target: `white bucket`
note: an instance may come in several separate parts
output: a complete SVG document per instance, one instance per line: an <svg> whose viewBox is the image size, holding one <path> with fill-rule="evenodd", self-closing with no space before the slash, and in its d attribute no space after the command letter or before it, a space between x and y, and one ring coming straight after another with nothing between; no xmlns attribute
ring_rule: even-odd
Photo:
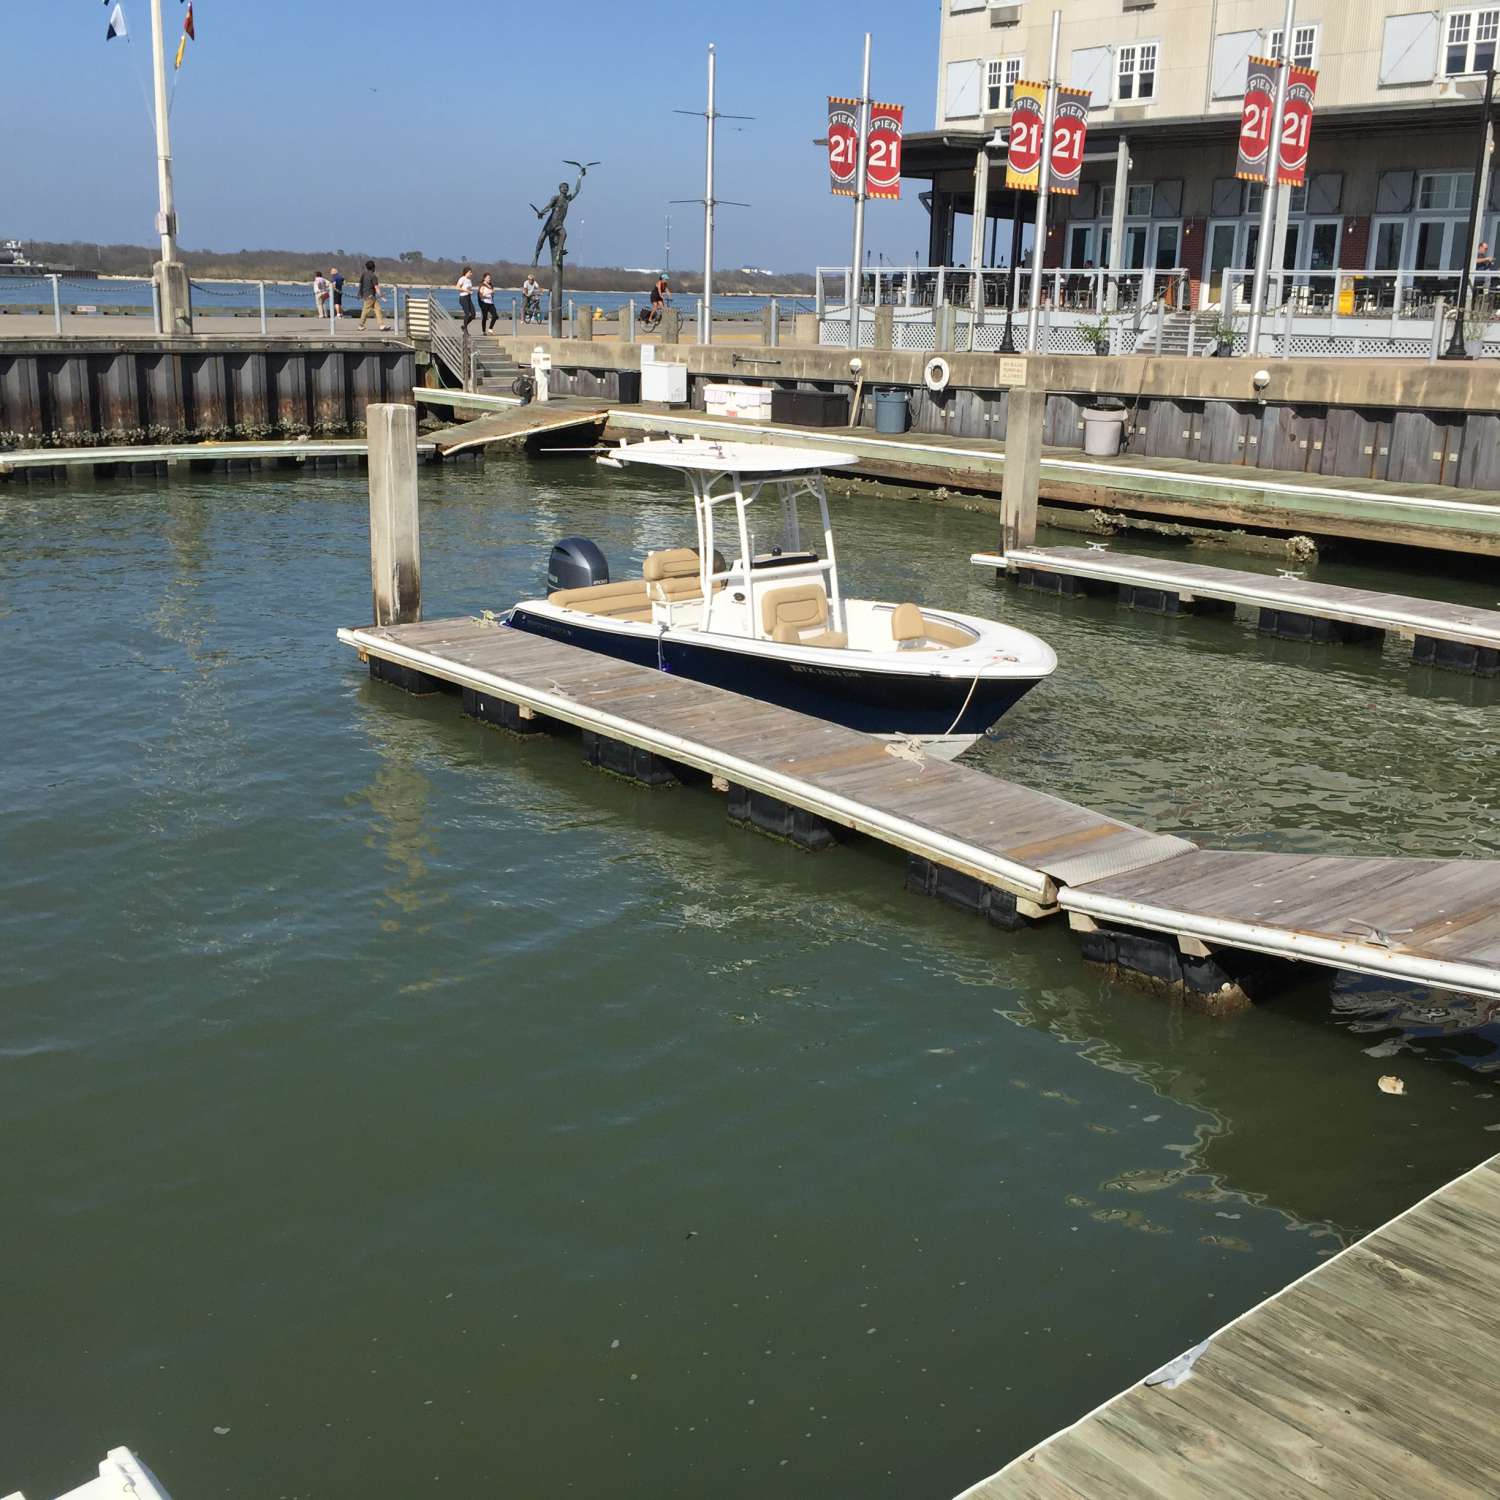
<svg viewBox="0 0 1500 1500"><path fill-rule="evenodd" d="M1105 409L1085 408L1082 413L1085 425L1084 438L1084 452L1090 456L1110 457L1118 455L1122 445L1123 429L1127 416L1125 409Z"/></svg>

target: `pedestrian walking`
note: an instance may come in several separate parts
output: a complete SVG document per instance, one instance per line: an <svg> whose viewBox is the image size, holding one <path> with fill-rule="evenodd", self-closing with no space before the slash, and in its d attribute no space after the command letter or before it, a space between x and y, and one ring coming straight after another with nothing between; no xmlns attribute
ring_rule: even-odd
<svg viewBox="0 0 1500 1500"><path fill-rule="evenodd" d="M367 260L360 278L359 287L362 309L359 325L361 331L365 328L369 319L374 316L378 330L382 330L380 306L380 286L374 260Z"/></svg>
<svg viewBox="0 0 1500 1500"><path fill-rule="evenodd" d="M468 327L476 318L472 294L474 285L470 266L464 266L456 284L460 306L463 316L463 330L467 331Z"/></svg>
<svg viewBox="0 0 1500 1500"><path fill-rule="evenodd" d="M335 319L342 318L343 314L342 303L345 278L336 266L330 269L329 277L330 289L333 310L332 315Z"/></svg>
<svg viewBox="0 0 1500 1500"><path fill-rule="evenodd" d="M499 320L494 304L494 288L491 273L485 273L482 278L478 290L479 307L481 318L481 333L487 333Z"/></svg>
<svg viewBox="0 0 1500 1500"><path fill-rule="evenodd" d="M316 314L320 319L326 315L329 290L329 284L322 271L318 269L312 279L312 286L315 302Z"/></svg>

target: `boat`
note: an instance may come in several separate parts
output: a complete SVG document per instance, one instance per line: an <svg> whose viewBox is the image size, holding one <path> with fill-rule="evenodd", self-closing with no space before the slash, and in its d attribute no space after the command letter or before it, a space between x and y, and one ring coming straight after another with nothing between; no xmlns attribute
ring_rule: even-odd
<svg viewBox="0 0 1500 1500"><path fill-rule="evenodd" d="M587 537L564 537L551 551L545 597L517 602L505 616L510 626L630 662L687 677L882 737L915 743L922 753L950 759L964 752L1057 666L1053 649L1035 636L999 622L904 601L872 601L844 596L822 471L855 463L854 455L767 444L667 438L622 445L599 455L600 464L677 471L686 478L694 501L695 544L652 551L639 577L613 579L603 552ZM804 533L802 510L818 512L816 534Z"/></svg>
<svg viewBox="0 0 1500 1500"><path fill-rule="evenodd" d="M127 1447L118 1447L109 1451L105 1460L98 1465L98 1477L70 1490L57 1500L171 1500L170 1496L144 1462ZM7 1500L26 1500L19 1491Z"/></svg>

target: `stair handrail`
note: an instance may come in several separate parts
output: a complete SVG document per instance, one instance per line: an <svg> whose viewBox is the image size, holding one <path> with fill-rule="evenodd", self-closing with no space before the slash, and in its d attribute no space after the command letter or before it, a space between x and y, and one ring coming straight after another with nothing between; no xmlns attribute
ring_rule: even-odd
<svg viewBox="0 0 1500 1500"><path fill-rule="evenodd" d="M433 354L441 358L451 372L459 378L465 390L472 389L472 373L465 349L466 342L461 325L433 296L426 299L428 305L429 335Z"/></svg>

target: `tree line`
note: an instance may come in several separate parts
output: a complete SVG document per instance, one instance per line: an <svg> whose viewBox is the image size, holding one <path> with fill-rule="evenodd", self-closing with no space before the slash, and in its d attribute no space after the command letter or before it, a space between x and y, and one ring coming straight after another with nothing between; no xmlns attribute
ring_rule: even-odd
<svg viewBox="0 0 1500 1500"><path fill-rule="evenodd" d="M491 273L499 287L517 287L532 268L528 264L501 259L427 257L422 251L406 251L392 258L364 250L342 248L302 251L240 249L236 252L178 250L192 277L291 282L310 280L315 271L337 265L348 275L372 258L386 281L417 285L452 285L465 265ZM123 276L148 276L159 251L148 246L31 240L25 243L25 252L34 261ZM777 275L728 269L715 271L715 294L749 293L810 295L815 287L811 274ZM657 274L656 270L568 265L564 280L569 292L610 291L646 291ZM682 292L702 291L702 272L671 272L673 285ZM544 283L551 281L549 264L536 271Z"/></svg>

